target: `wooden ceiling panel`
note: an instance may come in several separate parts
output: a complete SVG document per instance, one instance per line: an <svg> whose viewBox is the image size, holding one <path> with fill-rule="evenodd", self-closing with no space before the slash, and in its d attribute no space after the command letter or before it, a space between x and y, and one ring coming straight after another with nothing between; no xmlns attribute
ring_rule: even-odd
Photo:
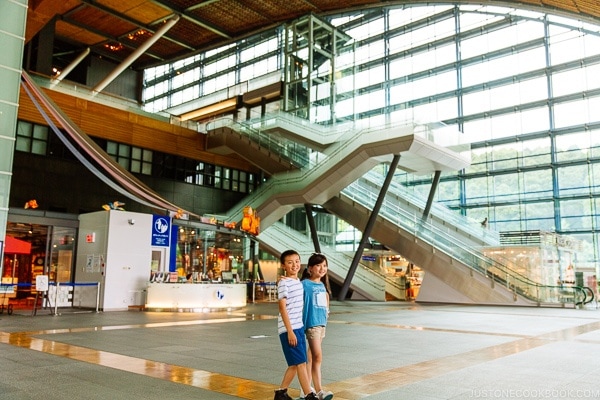
<svg viewBox="0 0 600 400"><path fill-rule="evenodd" d="M260 15L271 21L280 21L291 20L297 17L300 11L300 15L307 14L311 12L317 13L321 11L321 9L313 5L315 2L308 2L301 0L287 0L284 2L277 2L258 0L248 0L243 3L247 5L247 7L255 11Z"/></svg>
<svg viewBox="0 0 600 400"><path fill-rule="evenodd" d="M195 10L190 13L203 21L208 21L211 25L218 27L223 31L231 35L242 34L260 27L269 25L276 21L262 15L236 0L220 0Z"/></svg>
<svg viewBox="0 0 600 400"><path fill-rule="evenodd" d="M186 43L191 47L195 49L200 48L207 43L211 43L220 39L223 37L186 19L180 19L175 26L172 27L167 36L182 43Z"/></svg>
<svg viewBox="0 0 600 400"><path fill-rule="evenodd" d="M132 48L136 48L152 37L152 33L143 29L139 29L134 32L130 32L127 34L120 37L119 40L121 43Z"/></svg>
<svg viewBox="0 0 600 400"><path fill-rule="evenodd" d="M77 42L82 43L82 48L92 46L102 42L106 41L106 38L102 36L89 31L79 26L73 25L68 23L64 21L58 20L56 23L55 34L59 37L72 41L72 38L77 38Z"/></svg>
<svg viewBox="0 0 600 400"><path fill-rule="evenodd" d="M41 0L36 2L30 2L27 12L27 18L25 38L27 43L32 38L56 15L61 15L81 5L81 0L65 0L57 3L57 2L50 0Z"/></svg>
<svg viewBox="0 0 600 400"><path fill-rule="evenodd" d="M320 12L328 12L338 10L342 10L348 8L352 8L360 6L367 6L376 4L380 5L384 5L381 1L377 0L311 0L312 4L319 8ZM404 3L408 3L408 1L397 1L393 3L399 4Z"/></svg>
<svg viewBox="0 0 600 400"><path fill-rule="evenodd" d="M577 3L573 0L543 0L542 4L558 9L562 9L575 13L579 13L579 10L575 3Z"/></svg>
<svg viewBox="0 0 600 400"><path fill-rule="evenodd" d="M110 38L117 38L127 33L132 32L138 29L138 26L131 23L111 14L105 12L97 8L87 6L79 9L69 14L67 18L80 25L93 27L96 31L104 33Z"/></svg>
<svg viewBox="0 0 600 400"><path fill-rule="evenodd" d="M600 2L596 0L578 0L577 5L581 12L585 14L592 15L600 15Z"/></svg>
<svg viewBox="0 0 600 400"><path fill-rule="evenodd" d="M150 53L153 55L162 57L162 55L166 54L170 55L170 59L174 57L178 54L189 54L189 50L184 50L181 46L174 42L162 38L152 45L148 51ZM154 61L155 64L158 60L156 57Z"/></svg>
<svg viewBox="0 0 600 400"><path fill-rule="evenodd" d="M134 20L139 21L141 24L149 26L157 21L168 18L173 14L169 9L160 5L153 1L147 0L97 0L97 3L105 8L111 9L122 15L126 15Z"/></svg>

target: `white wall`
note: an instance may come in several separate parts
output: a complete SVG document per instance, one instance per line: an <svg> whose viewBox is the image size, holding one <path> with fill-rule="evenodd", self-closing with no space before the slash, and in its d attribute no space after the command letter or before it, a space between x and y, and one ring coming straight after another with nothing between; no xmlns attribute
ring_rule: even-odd
<svg viewBox="0 0 600 400"><path fill-rule="evenodd" d="M151 257L152 215L125 211L111 210L80 215L80 231L78 243L75 280L77 283L86 282L101 282L100 308L106 311L127 310L130 305L142 305L145 299L144 294L149 280L151 265ZM90 307L96 304L90 305L91 297L90 288L84 287L75 287L80 294L74 296L74 306L81 306ZM95 243L86 243L86 235L95 233ZM129 221L135 221L132 225Z"/></svg>
<svg viewBox="0 0 600 400"><path fill-rule="evenodd" d="M151 263L152 215L120 211L110 211L105 280L103 308L105 311L126 309L131 305L141 305L144 300L143 292L146 290L150 275ZM130 219L136 222L130 225Z"/></svg>

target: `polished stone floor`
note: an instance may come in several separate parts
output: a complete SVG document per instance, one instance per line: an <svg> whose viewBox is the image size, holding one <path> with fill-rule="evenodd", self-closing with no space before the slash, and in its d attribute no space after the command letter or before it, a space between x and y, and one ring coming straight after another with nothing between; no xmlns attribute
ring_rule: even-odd
<svg viewBox="0 0 600 400"><path fill-rule="evenodd" d="M563 399L600 398L600 309L553 309L423 304L407 303L333 302L324 347L323 380L325 388L335 393L334 399L415 400L496 398ZM166 313L131 311L98 313L62 310L59 316L42 309L34 316L26 310L0 315L0 399L265 399L271 399L281 380L285 365L276 332L277 303L258 303L230 313ZM289 392L298 396L296 380Z"/></svg>

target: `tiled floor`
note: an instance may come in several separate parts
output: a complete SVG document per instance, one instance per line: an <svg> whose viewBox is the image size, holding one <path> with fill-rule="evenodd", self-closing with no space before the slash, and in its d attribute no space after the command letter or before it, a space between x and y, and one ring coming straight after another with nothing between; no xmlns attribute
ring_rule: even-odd
<svg viewBox="0 0 600 400"><path fill-rule="evenodd" d="M551 309L398 303L334 302L324 345L323 381L325 387L335 393L335 399L408 399L412 400L490 398L502 399L521 398L567 399L600 398L600 309ZM199 314L137 312L77 313L69 310L55 316L43 309L34 317L27 311L0 315L0 399L271 399L281 380L285 364L276 333L276 303L258 303L236 312ZM298 396L296 380L290 393Z"/></svg>

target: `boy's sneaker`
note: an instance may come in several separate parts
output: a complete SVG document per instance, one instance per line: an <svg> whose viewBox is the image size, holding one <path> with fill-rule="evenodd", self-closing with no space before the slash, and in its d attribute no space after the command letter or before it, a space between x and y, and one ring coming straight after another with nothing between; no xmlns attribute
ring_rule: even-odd
<svg viewBox="0 0 600 400"><path fill-rule="evenodd" d="M303 398L306 400L319 400L319 397L313 392L310 393Z"/></svg>
<svg viewBox="0 0 600 400"><path fill-rule="evenodd" d="M287 389L288 388L284 389L275 390L274 400L293 400L287 393Z"/></svg>
<svg viewBox="0 0 600 400"><path fill-rule="evenodd" d="M321 390L317 395L318 399L321 400L331 400L334 396L332 392L328 391Z"/></svg>

